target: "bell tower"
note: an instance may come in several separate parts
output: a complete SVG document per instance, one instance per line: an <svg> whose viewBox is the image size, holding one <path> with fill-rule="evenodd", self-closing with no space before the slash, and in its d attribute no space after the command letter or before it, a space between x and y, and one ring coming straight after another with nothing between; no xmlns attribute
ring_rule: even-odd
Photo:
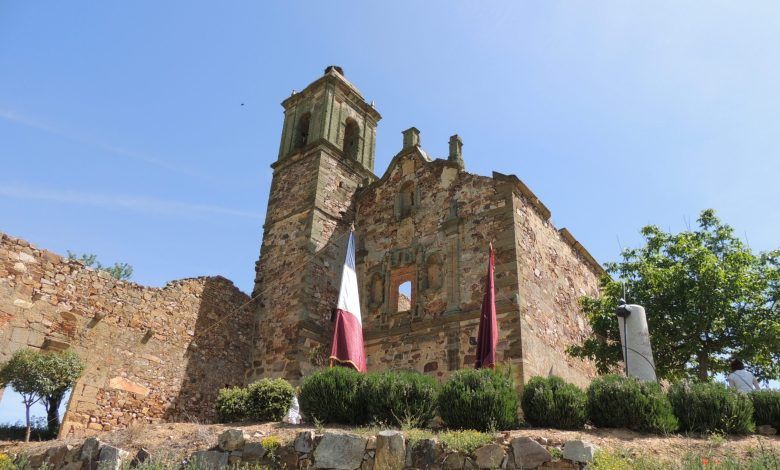
<svg viewBox="0 0 780 470"><path fill-rule="evenodd" d="M375 180L374 168L376 127L381 116L363 97L357 88L346 79L340 66L328 66L323 75L300 92L295 92L283 102L284 120L278 158L272 166L273 174L253 294L256 317L255 347L250 378L281 377L296 383L304 374L326 362L330 344L330 316L337 299L340 275L350 226L354 219L354 195L359 188Z"/></svg>

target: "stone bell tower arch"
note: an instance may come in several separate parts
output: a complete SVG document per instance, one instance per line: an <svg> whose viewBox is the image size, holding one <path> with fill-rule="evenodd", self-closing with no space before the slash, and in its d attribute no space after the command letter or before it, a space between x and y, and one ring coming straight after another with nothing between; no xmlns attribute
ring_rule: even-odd
<svg viewBox="0 0 780 470"><path fill-rule="evenodd" d="M273 175L253 293L256 316L255 346L250 378L281 377L295 382L326 358L330 340L330 313L335 305L348 230L354 219L354 195L359 188L375 180L374 169L376 128L381 116L363 97L359 90L346 79L343 70L337 66L329 66L320 78L282 102L284 109L284 122L277 161L272 164Z"/></svg>

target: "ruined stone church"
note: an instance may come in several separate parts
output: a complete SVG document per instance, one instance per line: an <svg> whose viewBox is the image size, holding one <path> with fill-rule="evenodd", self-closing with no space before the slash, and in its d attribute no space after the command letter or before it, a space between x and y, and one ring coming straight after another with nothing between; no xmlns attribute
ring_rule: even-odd
<svg viewBox="0 0 780 470"><path fill-rule="evenodd" d="M213 402L219 388L265 377L282 377L294 382L327 362L332 328L330 320L336 301L348 234L353 225L368 370L413 369L443 379L454 370L472 366L490 242L496 251L495 279L499 330L498 359L511 367L518 385L533 376L554 373L583 386L596 374L592 363L568 357L566 348L585 339L590 331L577 303L580 296L596 296L602 268L566 228L556 229L550 221L550 211L518 177L494 172L490 178L466 172L461 138L452 135L447 158L433 158L423 149L418 129L404 130L401 148L382 174L375 173L375 140L380 114L335 65L311 84L283 101L284 115L278 158L272 165L273 175L254 289L250 297L219 276L177 280L159 289L122 281L0 232L0 363L21 347L55 351L73 348L87 361L87 369L72 392L60 434L81 434L124 427L136 422L213 420Z"/></svg>
<svg viewBox="0 0 780 470"><path fill-rule="evenodd" d="M374 173L376 130L381 116L337 66L332 66L318 79L283 102L284 121L278 159L272 166L274 171L255 286L258 318L252 377L279 376L295 381L322 363L330 344L330 316L337 299L341 265L351 224L355 226L358 277L360 286L368 370L406 368L443 377L453 370L472 366L490 241L496 249L495 279L500 336L499 351L505 363L512 365L520 384L532 376L553 372L575 382L585 384L594 372L591 365L567 356L566 347L581 340L589 333L577 303L582 295L597 295L597 280L603 269L566 229L557 230L550 221L550 211L518 177L496 173L488 178L465 172L462 140L455 134L450 139L447 159L432 158L422 147L420 133L415 127L403 132L402 147L382 174ZM399 293L400 285L412 284L408 303Z"/></svg>

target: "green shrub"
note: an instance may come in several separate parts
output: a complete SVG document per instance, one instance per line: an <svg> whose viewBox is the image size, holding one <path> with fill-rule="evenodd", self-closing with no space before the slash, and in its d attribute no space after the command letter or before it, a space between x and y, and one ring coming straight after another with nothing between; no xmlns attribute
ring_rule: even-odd
<svg viewBox="0 0 780 470"><path fill-rule="evenodd" d="M586 396L584 391L556 376L546 378L537 376L530 379L524 388L521 400L521 404L525 420L533 426L566 429L575 429L582 428L586 420Z"/></svg>
<svg viewBox="0 0 780 470"><path fill-rule="evenodd" d="M455 428L485 430L505 429L514 426L517 421L518 398L513 385L513 381L509 372L504 373L487 369L464 369L454 373L442 388L438 402L439 414L448 426Z"/></svg>
<svg viewBox="0 0 780 470"><path fill-rule="evenodd" d="M754 420L756 425L771 425L776 429L780 430L780 390L761 390L750 393L750 397L754 407Z"/></svg>
<svg viewBox="0 0 780 470"><path fill-rule="evenodd" d="M369 418L374 422L400 425L406 427L416 427L425 426L435 415L439 386L433 377L416 372L396 371L389 371L380 373L368 374L365 383L365 401Z"/></svg>
<svg viewBox="0 0 780 470"><path fill-rule="evenodd" d="M607 375L596 378L587 389L587 412L592 423L598 427L613 428L625 428L648 432L670 433L678 429L678 422L668 398L657 383L641 381L637 379L615 375Z"/></svg>
<svg viewBox="0 0 780 470"><path fill-rule="evenodd" d="M239 387L228 387L220 390L217 397L215 406L219 421L225 423L243 421L248 418L247 407L247 402L248 394L247 389Z"/></svg>
<svg viewBox="0 0 780 470"><path fill-rule="evenodd" d="M299 400L302 412L307 419L313 422L317 420L324 423L359 424L368 424L365 397L365 376L353 369L344 367L334 367L318 371L307 377L302 382Z"/></svg>
<svg viewBox="0 0 780 470"><path fill-rule="evenodd" d="M755 427L753 420L753 405L749 396L727 388L723 384L715 383L680 383L672 386L669 392L669 398L675 414L680 422L680 431L705 432L720 432L728 434L746 434L754 431Z"/></svg>
<svg viewBox="0 0 780 470"><path fill-rule="evenodd" d="M284 417L291 406L294 395L294 390L290 383L283 379L263 379L247 386L247 417L253 421L281 421Z"/></svg>

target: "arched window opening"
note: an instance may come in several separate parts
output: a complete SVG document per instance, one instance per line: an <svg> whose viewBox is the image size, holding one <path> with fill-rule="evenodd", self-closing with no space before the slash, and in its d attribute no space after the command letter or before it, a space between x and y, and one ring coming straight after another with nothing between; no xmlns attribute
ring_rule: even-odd
<svg viewBox="0 0 780 470"><path fill-rule="evenodd" d="M307 112L302 115L299 119L296 131L295 149L299 149L303 147L308 143L309 139L310 127L311 113Z"/></svg>
<svg viewBox="0 0 780 470"><path fill-rule="evenodd" d="M398 286L397 305L397 312L406 312L411 311L412 305L411 306L412 292L412 281L406 281Z"/></svg>
<svg viewBox="0 0 780 470"><path fill-rule="evenodd" d="M402 185L399 196L400 200L400 214L402 218L411 215L414 204L414 193L415 191L413 182L409 181Z"/></svg>
<svg viewBox="0 0 780 470"><path fill-rule="evenodd" d="M359 127L356 121L352 119L347 119L344 134L343 150L344 154L352 158L357 158L359 139Z"/></svg>

